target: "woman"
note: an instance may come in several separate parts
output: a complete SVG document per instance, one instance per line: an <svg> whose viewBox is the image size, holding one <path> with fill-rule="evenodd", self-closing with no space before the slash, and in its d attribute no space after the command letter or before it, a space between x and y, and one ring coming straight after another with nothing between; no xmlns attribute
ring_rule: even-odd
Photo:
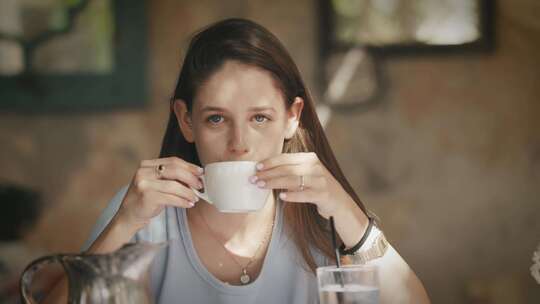
<svg viewBox="0 0 540 304"><path fill-rule="evenodd" d="M340 170L318 120L312 100L293 61L279 41L266 29L251 21L240 19L229 19L211 25L194 36L189 46L171 103L171 111L159 158L142 161L129 187L120 192L101 216L85 248L93 254L114 251L131 239L153 241L173 240L152 266L151 289L157 303L315 303L318 296L314 271L316 267L332 262L333 256L328 220L332 215L340 241L345 247L357 251L367 250L378 228L369 228L366 209ZM249 180L259 187L274 189L264 208L259 212L244 214L221 213L209 204L198 200L191 188L202 189L200 177L207 163L232 160L253 160L259 162L257 174ZM419 279L390 245L382 256L369 262L380 266L381 303L429 303L427 296ZM358 248L361 239L364 244Z"/></svg>

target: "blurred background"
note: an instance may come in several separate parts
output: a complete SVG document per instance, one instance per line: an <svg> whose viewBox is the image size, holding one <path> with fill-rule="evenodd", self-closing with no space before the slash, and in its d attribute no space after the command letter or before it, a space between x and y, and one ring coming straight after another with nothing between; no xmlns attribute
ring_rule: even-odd
<svg viewBox="0 0 540 304"><path fill-rule="evenodd" d="M13 289L12 277L33 258L51 252L78 251L97 217L119 188L128 184L141 159L157 158L168 114L168 104L191 33L210 23L228 17L247 17L267 27L282 41L295 60L318 105L318 111L339 162L364 203L380 217L389 240L421 278L434 303L540 303L540 286L531 275L532 257L540 242L540 4L535 0L410 0L303 0L289 1L233 0L133 1L81 0L0 0L0 201L1 205L0 288Z"/></svg>

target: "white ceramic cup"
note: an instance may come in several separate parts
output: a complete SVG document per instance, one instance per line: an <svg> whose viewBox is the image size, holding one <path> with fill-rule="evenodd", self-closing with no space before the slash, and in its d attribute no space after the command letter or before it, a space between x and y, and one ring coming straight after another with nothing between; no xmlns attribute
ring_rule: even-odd
<svg viewBox="0 0 540 304"><path fill-rule="evenodd" d="M204 174L202 178L205 193L192 189L196 195L202 199L215 206L220 212L235 213L242 213L260 210L263 208L270 193L271 189L262 189L249 182L249 177L256 173L256 166L257 162L251 161L227 161L223 162L218 162L207 164L204 168Z"/></svg>

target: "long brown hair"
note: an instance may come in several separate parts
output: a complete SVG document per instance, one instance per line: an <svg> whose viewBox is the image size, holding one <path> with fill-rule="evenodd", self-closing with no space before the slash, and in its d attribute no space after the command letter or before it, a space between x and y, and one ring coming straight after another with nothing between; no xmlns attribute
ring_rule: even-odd
<svg viewBox="0 0 540 304"><path fill-rule="evenodd" d="M192 103L198 88L216 71L228 60L233 60L259 67L269 72L279 85L288 109L296 97L304 98L304 106L296 134L290 139L284 142L283 153L314 152L326 167L362 210L367 214L365 207L341 171L325 135L316 113L313 101L294 62L286 50L276 37L265 28L252 21L234 18L217 22L203 29L194 35L189 45L180 73L175 91L171 103L171 109L167 129L163 139L160 157L176 156L194 164L201 165L195 145L186 141L179 128L173 109L173 103L178 99L184 100L189 112L192 108ZM308 204L284 204L284 221L307 266L314 272L317 266L310 249L320 250L328 259L333 259L333 249L329 232L329 221L319 215L315 205Z"/></svg>

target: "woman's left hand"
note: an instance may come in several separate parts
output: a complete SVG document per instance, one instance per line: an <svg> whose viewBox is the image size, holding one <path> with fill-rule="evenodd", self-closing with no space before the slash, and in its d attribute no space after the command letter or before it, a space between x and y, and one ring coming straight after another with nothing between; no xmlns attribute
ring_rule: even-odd
<svg viewBox="0 0 540 304"><path fill-rule="evenodd" d="M285 190L280 195L281 200L289 202L312 203L317 206L319 214L325 218L328 218L344 208L351 208L356 205L349 195L327 169L320 161L315 153L311 152L304 153L284 153L267 159L260 162L257 166L258 172L250 178L251 182L262 188L271 189L281 189Z"/></svg>

